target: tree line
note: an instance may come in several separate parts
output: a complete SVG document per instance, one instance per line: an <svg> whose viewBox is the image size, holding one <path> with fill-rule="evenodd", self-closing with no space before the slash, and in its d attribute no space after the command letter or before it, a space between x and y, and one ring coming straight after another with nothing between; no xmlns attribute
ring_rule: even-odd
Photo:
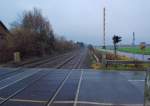
<svg viewBox="0 0 150 106"><path fill-rule="evenodd" d="M9 34L6 36L5 41L3 44L1 55L1 61L7 61L12 59L13 57L13 53L16 52L20 52L22 58L23 57L38 56L42 56L51 54L55 52L63 52L69 50L71 50L78 47L78 44L71 41L66 40L64 37L58 36L54 33L52 26L47 18L45 18L42 14L41 10L34 8L34 9L30 11L26 11L22 14L21 18L13 23L10 30Z"/></svg>

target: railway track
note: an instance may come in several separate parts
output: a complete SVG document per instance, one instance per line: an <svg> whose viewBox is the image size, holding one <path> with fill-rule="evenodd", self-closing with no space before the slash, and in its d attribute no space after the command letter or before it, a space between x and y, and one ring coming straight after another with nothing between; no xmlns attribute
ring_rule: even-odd
<svg viewBox="0 0 150 106"><path fill-rule="evenodd" d="M18 67L31 68L33 68L38 67L50 62L52 63L61 58L63 59L67 57L69 57L76 51L72 52L71 52L59 55L58 56L50 57L40 60L31 62L29 62L15 66Z"/></svg>
<svg viewBox="0 0 150 106"><path fill-rule="evenodd" d="M24 71L24 67L25 69L28 68L52 68L61 69L59 68L67 69L71 69L73 64L77 63L75 62L78 61L78 58L81 58L80 67L76 67L76 68L80 68L82 66L83 60L84 62L86 55L84 50L82 54L82 51L77 51L75 52L66 53L62 55L61 55L46 59L41 61L30 63L31 62L21 65L19 65L16 69L15 67L14 71L8 72L5 73L0 75L0 80L1 80L8 77L19 73ZM66 64L67 63L69 64Z"/></svg>
<svg viewBox="0 0 150 106"><path fill-rule="evenodd" d="M77 68L81 68L80 67L81 58L78 58L78 61L75 62L77 63L72 66L72 70L69 72L61 83L52 97L50 98L49 99L46 103L45 106L51 106L55 99L58 94L68 79L71 74L73 70L73 69ZM73 62L72 61L72 63L73 63ZM81 73L81 75L82 75L82 74Z"/></svg>
<svg viewBox="0 0 150 106"><path fill-rule="evenodd" d="M78 58L82 58L82 56L80 54L81 51L77 51L75 52L66 53L62 55L61 55L46 59L47 60L44 60L32 63L28 63L21 65L19 65L16 69L15 67L14 71L8 72L1 75L0 76L0 80L1 80L8 77L19 73L24 71L24 68L54 68L58 69L61 68L66 69L70 69L73 64L75 64L75 62L76 62ZM83 56L83 53L82 54ZM67 63L69 64L66 64Z"/></svg>
<svg viewBox="0 0 150 106"><path fill-rule="evenodd" d="M0 81L8 77L19 73L18 70L21 68L18 68L10 72L6 72L6 73L0 75ZM24 72L24 70L21 70L21 72Z"/></svg>
<svg viewBox="0 0 150 106"><path fill-rule="evenodd" d="M52 98L49 98L46 104L46 106L50 106L50 105L54 100L57 95L64 84L72 72L73 70L71 69L80 68L80 65L83 55L84 54L80 55L79 56L80 51L79 51L77 52L72 56L68 58L64 61L59 64L60 65L58 65L54 67L58 69L62 68L66 68L66 66L69 66L69 70L70 69L72 70L68 73L67 74L58 87L55 93ZM31 79L30 81L23 86L22 86L18 89L17 89L11 93L5 98L0 98L0 105L2 105L8 101L12 99L10 98L12 98L26 89L32 85L36 84L34 83L40 80L46 76L47 76L47 72L43 73L45 74L39 74L35 77L32 78L32 75L29 79ZM26 77L25 79L20 80L23 82L26 80L27 80ZM16 84L19 82L14 83Z"/></svg>
<svg viewBox="0 0 150 106"><path fill-rule="evenodd" d="M35 61L31 63L31 62L16 66L19 68L57 68L59 67L56 67L62 63L64 63L64 61L68 61L68 58L70 60L74 59L72 58L75 57L78 53L80 55L81 50L77 50L77 51L66 53L62 55L59 55L54 57L50 57L50 58L39 61Z"/></svg>
<svg viewBox="0 0 150 106"><path fill-rule="evenodd" d="M50 59L45 59L47 60L41 61L34 63L30 64L32 63L27 63L21 66L19 64L19 67L14 69L13 71L4 73L0 75L0 81L8 77L12 76L16 74L18 74L22 72L24 72L24 68L29 68L27 67L32 68L34 68L45 65L47 61L47 64L48 62L50 66L50 64L49 60L50 62ZM63 57L61 56L66 56L71 54L72 53L67 54L69 53L55 57L51 58L51 64L56 61L59 61L56 59ZM61 63L60 66L55 66L55 68L61 68ZM64 62L63 63L64 65ZM54 69L54 66L53 67Z"/></svg>
<svg viewBox="0 0 150 106"><path fill-rule="evenodd" d="M24 67L25 69L28 68L54 68L59 69L63 67L64 68L66 68L70 67L70 65L66 65L68 63L76 57L78 56L76 56L79 52L80 51L76 51L74 52L66 53L62 55L57 56L43 60L36 62L38 61L31 63L30 62L25 64L19 65L16 69L15 67L14 71L8 72L5 73L0 75L0 81L10 76L20 73L24 71ZM65 64L65 67L64 66Z"/></svg>
<svg viewBox="0 0 150 106"><path fill-rule="evenodd" d="M28 72L27 72L23 72L28 74L21 74L27 76L29 76L17 82L13 80L5 86L0 82L0 105L3 106L59 106L94 106L115 106L119 105L138 106L142 106L143 100L143 93L141 93L142 89L142 88L137 86L143 86L144 76L144 72L141 77L136 80L132 80L125 75L130 73L111 73L99 72L89 71L81 69L76 71L74 69L80 68L82 67L82 63L86 57L85 55L84 57L84 52L81 51L80 55L76 53L62 62L57 67L58 69L51 69L42 68L28 69ZM140 83L136 84L130 81L139 81L140 79ZM110 94L115 95L116 98L113 96L109 98L107 96ZM107 101L103 103L99 98L105 99ZM131 100L135 96L133 95L137 95L135 99ZM119 88L121 83L123 87ZM107 100L110 100L110 98L112 99L109 103ZM33 75L29 73L30 71L34 74ZM126 95L131 98L127 99ZM115 83L117 87L113 86ZM70 68L67 71L66 68ZM108 85L110 85L110 88L108 88ZM62 70L58 70L60 67L61 69ZM118 79L120 79L119 82L118 84ZM123 93L125 90L126 94ZM127 86L126 90L124 88ZM116 102L114 104L114 101L118 101ZM22 78L22 76L18 77ZM11 81L11 77L9 80ZM133 75L133 73L130 74ZM106 87L107 89L104 88ZM103 93L105 92L106 94ZM122 93L121 95L119 94Z"/></svg>
<svg viewBox="0 0 150 106"><path fill-rule="evenodd" d="M78 63L78 66L73 67L75 69L79 69L80 68L82 64L84 59L85 59L85 51L83 49L81 52L80 50L78 54L75 54L77 55L73 58L75 59L70 60L68 64L66 64L61 67L63 69L67 69L65 68L69 69L72 69L72 67L74 64Z"/></svg>

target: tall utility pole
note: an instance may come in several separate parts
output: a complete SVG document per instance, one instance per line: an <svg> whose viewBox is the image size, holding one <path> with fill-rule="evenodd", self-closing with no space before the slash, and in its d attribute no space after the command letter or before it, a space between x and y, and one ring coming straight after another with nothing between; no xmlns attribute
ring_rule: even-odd
<svg viewBox="0 0 150 106"><path fill-rule="evenodd" d="M133 31L133 36L132 45L134 48L135 44L135 33Z"/></svg>
<svg viewBox="0 0 150 106"><path fill-rule="evenodd" d="M106 19L105 18L106 13L105 15L106 9L104 7L103 12L103 49L106 49L106 45L105 40L106 32L105 25L106 27L105 23Z"/></svg>
<svg viewBox="0 0 150 106"><path fill-rule="evenodd" d="M135 32L133 32L133 33L132 46L134 50L135 44ZM133 57L135 60L135 54L133 52Z"/></svg>

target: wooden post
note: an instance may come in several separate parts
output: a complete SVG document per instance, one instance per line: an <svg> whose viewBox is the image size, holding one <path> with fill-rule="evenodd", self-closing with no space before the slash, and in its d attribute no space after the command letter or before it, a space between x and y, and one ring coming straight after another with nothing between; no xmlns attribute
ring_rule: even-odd
<svg viewBox="0 0 150 106"><path fill-rule="evenodd" d="M107 68L106 58L106 54L102 54L102 64Z"/></svg>

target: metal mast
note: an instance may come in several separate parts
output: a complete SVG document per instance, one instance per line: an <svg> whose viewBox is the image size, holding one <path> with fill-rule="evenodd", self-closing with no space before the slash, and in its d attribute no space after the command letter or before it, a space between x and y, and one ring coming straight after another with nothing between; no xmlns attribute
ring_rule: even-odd
<svg viewBox="0 0 150 106"><path fill-rule="evenodd" d="M106 9L104 7L103 12L103 49L106 49L106 45L105 38L106 34L105 21L106 21L105 17L106 13L105 14Z"/></svg>
<svg viewBox="0 0 150 106"><path fill-rule="evenodd" d="M132 45L134 48L135 44L135 33L133 31L133 38Z"/></svg>
<svg viewBox="0 0 150 106"><path fill-rule="evenodd" d="M133 31L133 35L132 46L134 50L135 44L135 33ZM133 57L135 60L135 53L133 53Z"/></svg>

